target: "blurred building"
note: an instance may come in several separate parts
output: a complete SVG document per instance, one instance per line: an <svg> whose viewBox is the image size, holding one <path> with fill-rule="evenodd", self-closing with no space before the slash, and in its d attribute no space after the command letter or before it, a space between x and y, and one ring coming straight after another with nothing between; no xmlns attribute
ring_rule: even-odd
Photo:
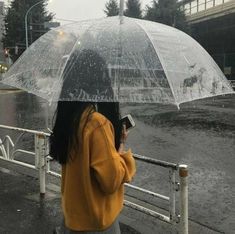
<svg viewBox="0 0 235 234"><path fill-rule="evenodd" d="M181 6L184 10L192 30L192 35L208 52L212 56L229 80L235 80L235 0L181 0Z"/></svg>

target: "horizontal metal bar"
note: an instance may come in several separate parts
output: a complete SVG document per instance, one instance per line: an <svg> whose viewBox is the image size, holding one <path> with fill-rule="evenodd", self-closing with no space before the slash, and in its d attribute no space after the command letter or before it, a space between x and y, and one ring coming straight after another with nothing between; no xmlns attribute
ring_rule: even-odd
<svg viewBox="0 0 235 234"><path fill-rule="evenodd" d="M59 178L61 178L61 174L51 171L47 171L47 174L49 174Z"/></svg>
<svg viewBox="0 0 235 234"><path fill-rule="evenodd" d="M10 160L6 159L1 156L0 155L0 159L6 161L11 162L15 164L27 167L32 169L36 169L35 166L22 162L15 160Z"/></svg>
<svg viewBox="0 0 235 234"><path fill-rule="evenodd" d="M50 133L44 133L46 132L32 130L20 128L13 127L4 125L0 125L0 128L12 130L24 132L35 134L39 134L42 135L49 137L50 135Z"/></svg>
<svg viewBox="0 0 235 234"><path fill-rule="evenodd" d="M167 197L163 195L159 194L143 189L136 186L125 183L125 186L129 187L136 190L140 191L153 196L156 197L157 197L164 200L169 201L169 197ZM49 174L60 178L61 176L60 174L52 171L48 171L47 173Z"/></svg>
<svg viewBox="0 0 235 234"><path fill-rule="evenodd" d="M143 189L136 186L125 183L125 186L129 187L136 190L140 191L153 196L156 197L157 197L164 200L169 201L169 197L167 197L163 195L159 194ZM57 177L61 177L62 176L58 173L52 171L48 171L47 173L53 175Z"/></svg>
<svg viewBox="0 0 235 234"><path fill-rule="evenodd" d="M125 187L126 186L135 190L137 190L145 193L146 194L159 198L163 200L169 201L170 199L169 197L156 193L150 191L145 189L143 189L139 187L129 184L125 183Z"/></svg>
<svg viewBox="0 0 235 234"><path fill-rule="evenodd" d="M128 201L126 200L124 200L124 203L126 206L139 211L148 215L150 215L163 221L169 223L171 223L169 217L152 210L148 209L144 207Z"/></svg>
<svg viewBox="0 0 235 234"><path fill-rule="evenodd" d="M174 170L178 170L178 164L168 162L164 161L158 160L144 156L136 154L133 154L135 159L149 163L160 166L167 168L173 168Z"/></svg>
<svg viewBox="0 0 235 234"><path fill-rule="evenodd" d="M13 155L17 153L23 153L33 155L35 156L35 153L33 152L19 149L15 151L14 150Z"/></svg>

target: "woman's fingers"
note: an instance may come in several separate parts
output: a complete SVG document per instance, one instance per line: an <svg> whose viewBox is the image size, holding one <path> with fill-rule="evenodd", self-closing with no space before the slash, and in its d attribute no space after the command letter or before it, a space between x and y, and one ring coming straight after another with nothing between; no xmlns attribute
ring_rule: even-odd
<svg viewBox="0 0 235 234"><path fill-rule="evenodd" d="M122 127L122 142L125 142L127 138L128 134L128 131L126 129L126 124L124 123Z"/></svg>

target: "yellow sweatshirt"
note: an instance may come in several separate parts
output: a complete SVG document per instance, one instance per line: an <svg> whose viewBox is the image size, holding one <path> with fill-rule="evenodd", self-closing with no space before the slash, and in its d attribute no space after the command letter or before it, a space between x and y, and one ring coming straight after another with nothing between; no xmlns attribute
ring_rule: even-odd
<svg viewBox="0 0 235 234"><path fill-rule="evenodd" d="M62 207L64 215L66 227L73 230L82 231L94 231L103 230L109 227L116 219L123 207L124 191L124 187L123 183L130 181L135 173L136 169L134 159L130 150L121 155L115 150L114 135L114 130L110 121L102 115L97 112L92 113L88 119L88 111L85 111L82 116L79 129L79 147L78 151L74 146L71 152L72 160L62 166Z"/></svg>

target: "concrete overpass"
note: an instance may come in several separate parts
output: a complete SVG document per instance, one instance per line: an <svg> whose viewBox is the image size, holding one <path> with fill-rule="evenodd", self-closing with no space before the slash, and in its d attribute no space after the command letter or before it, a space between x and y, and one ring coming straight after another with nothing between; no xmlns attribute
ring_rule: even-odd
<svg viewBox="0 0 235 234"><path fill-rule="evenodd" d="M184 9L187 19L187 21L191 24L192 24L213 19L214 18L221 17L227 15L229 15L235 13L235 0L184 0L180 2L182 3L181 8Z"/></svg>
<svg viewBox="0 0 235 234"><path fill-rule="evenodd" d="M235 0L180 0L181 7L184 11L186 15L187 20L191 27L191 34L208 52L212 56L229 80L235 80Z"/></svg>

